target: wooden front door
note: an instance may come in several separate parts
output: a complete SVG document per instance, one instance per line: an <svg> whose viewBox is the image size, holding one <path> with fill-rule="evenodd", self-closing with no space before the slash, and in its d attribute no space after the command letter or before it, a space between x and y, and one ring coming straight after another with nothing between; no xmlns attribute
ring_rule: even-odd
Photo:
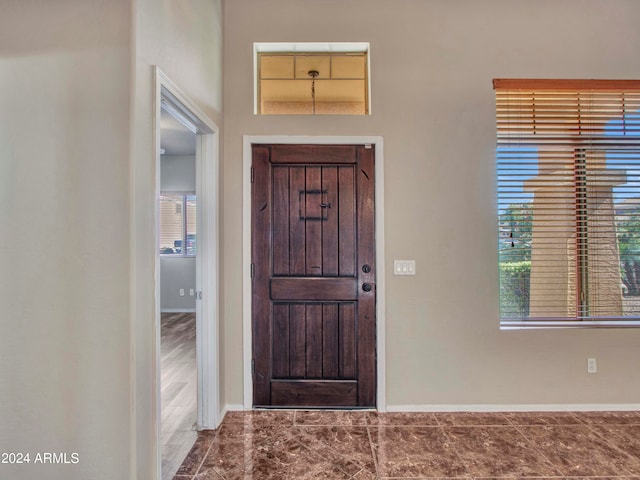
<svg viewBox="0 0 640 480"><path fill-rule="evenodd" d="M372 407L376 406L376 316L374 205L374 156L372 146L286 145L254 145L252 153L252 336L253 406Z"/></svg>

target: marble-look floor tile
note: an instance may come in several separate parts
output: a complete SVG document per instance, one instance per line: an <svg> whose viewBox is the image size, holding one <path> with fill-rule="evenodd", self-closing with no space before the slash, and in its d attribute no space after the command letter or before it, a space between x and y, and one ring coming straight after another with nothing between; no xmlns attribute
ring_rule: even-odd
<svg viewBox="0 0 640 480"><path fill-rule="evenodd" d="M221 476L214 471L208 471L197 475L193 477L192 476L193 480L226 480ZM230 480L233 477L229 477ZM240 477L237 478L240 479Z"/></svg>
<svg viewBox="0 0 640 480"><path fill-rule="evenodd" d="M368 412L356 411L321 411L295 411L294 421L296 425L336 426L365 426Z"/></svg>
<svg viewBox="0 0 640 480"><path fill-rule="evenodd" d="M565 480L565 477L473 477L473 480L525 480L523 479L530 480ZM580 480L585 480L581 478L580 478Z"/></svg>
<svg viewBox="0 0 640 480"><path fill-rule="evenodd" d="M481 426L504 425L509 425L509 421L503 413L483 412L456 412L454 413L434 413L435 417L439 424L445 426L467 426L476 425Z"/></svg>
<svg viewBox="0 0 640 480"><path fill-rule="evenodd" d="M596 425L591 428L609 444L624 452L637 462L640 469L640 425ZM640 475L640 470L634 469L634 474Z"/></svg>
<svg viewBox="0 0 640 480"><path fill-rule="evenodd" d="M392 412L386 413L372 412L368 412L367 419L368 424L372 426L382 426L386 425L405 426L437 426L438 423L433 413L409 412Z"/></svg>
<svg viewBox="0 0 640 480"><path fill-rule="evenodd" d="M583 423L571 412L510 412L504 414L511 424L516 425L579 425Z"/></svg>
<svg viewBox="0 0 640 480"><path fill-rule="evenodd" d="M374 472L368 471L367 470L363 470L354 475L351 480L378 480L382 477L376 476L378 475Z"/></svg>
<svg viewBox="0 0 640 480"><path fill-rule="evenodd" d="M379 475L383 477L446 477L467 476L467 470L457 455L451 444L440 427L373 427L369 428Z"/></svg>
<svg viewBox="0 0 640 480"><path fill-rule="evenodd" d="M621 411L611 412L600 411L596 412L580 412L577 416L581 421L587 424L614 424L618 425L627 424L636 424L640 425L640 413L635 411Z"/></svg>
<svg viewBox="0 0 640 480"><path fill-rule="evenodd" d="M261 423L255 424L250 422L245 424L239 423L224 423L220 428L215 440L224 443L242 443L249 446L254 445L261 445L266 442L275 443L282 442L294 437L294 426L283 426L276 424Z"/></svg>
<svg viewBox="0 0 640 480"><path fill-rule="evenodd" d="M630 477L619 476L613 477L608 477L604 476L606 477L580 477L579 480L640 480L640 477L636 476ZM571 476L567 478L571 479Z"/></svg>
<svg viewBox="0 0 640 480"><path fill-rule="evenodd" d="M635 412L612 413L608 412L577 412L474 413L392 413L336 411L259 411L229 413L217 431L199 432L197 441L174 480L291 480L295 479L380 480L456 479L463 480L640 480L640 424L635 423Z"/></svg>
<svg viewBox="0 0 640 480"><path fill-rule="evenodd" d="M351 473L343 471L333 458L326 458L314 452L294 439L290 439L279 442L267 442L257 446L252 445L250 449L244 448L248 445L235 443L225 444L216 439L198 475L209 475L212 479L214 473L227 480L250 478L257 480L326 479L347 480L359 471L358 467Z"/></svg>
<svg viewBox="0 0 640 480"><path fill-rule="evenodd" d="M537 477L560 476L561 472L557 469L542 455L533 449L522 434L514 427L509 426L491 427L445 427L444 430L471 475L475 477Z"/></svg>
<svg viewBox="0 0 640 480"><path fill-rule="evenodd" d="M367 428L363 427L351 427L334 426L330 427L302 427L296 430L296 438L304 445L311 450L325 458L330 458L344 471L353 475L363 470L375 474L376 470Z"/></svg>
<svg viewBox="0 0 640 480"><path fill-rule="evenodd" d="M193 446L176 472L177 475L195 475L208 452L214 437L215 436L208 433L199 434Z"/></svg>
<svg viewBox="0 0 640 480"><path fill-rule="evenodd" d="M589 427L585 426L536 426L517 427L534 446L541 453L566 476L629 476L638 474L638 464L627 455L610 444Z"/></svg>
<svg viewBox="0 0 640 480"><path fill-rule="evenodd" d="M249 411L237 411L227 412L224 419L224 423L239 423L257 425L287 425L292 426L294 422L294 411L284 410L253 410Z"/></svg>

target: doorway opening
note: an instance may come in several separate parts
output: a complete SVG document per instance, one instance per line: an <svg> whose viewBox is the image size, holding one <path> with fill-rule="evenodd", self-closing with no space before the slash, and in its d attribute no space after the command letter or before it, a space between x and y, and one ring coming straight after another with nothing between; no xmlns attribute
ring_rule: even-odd
<svg viewBox="0 0 640 480"><path fill-rule="evenodd" d="M156 383L157 463L161 478L172 478L196 439L198 430L217 428L220 420L218 374L218 167L218 130L216 125L187 98L184 94L163 72L156 68L155 136L156 178L155 196L157 200L155 216L156 238L156 267L155 282L156 298L155 345Z"/></svg>
<svg viewBox="0 0 640 480"><path fill-rule="evenodd" d="M165 100L162 104L160 128L160 174L159 235L161 328L160 358L162 479L170 480L175 474L181 461L197 438L197 373L196 350L196 264L198 260L197 249L196 138L191 125L185 125L172 113Z"/></svg>

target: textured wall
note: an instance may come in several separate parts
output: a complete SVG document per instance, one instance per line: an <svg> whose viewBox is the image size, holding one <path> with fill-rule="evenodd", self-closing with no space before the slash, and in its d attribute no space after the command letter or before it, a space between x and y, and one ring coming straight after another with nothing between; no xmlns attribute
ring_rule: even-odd
<svg viewBox="0 0 640 480"><path fill-rule="evenodd" d="M322 2L235 0L225 6L225 94L224 219L225 303L224 307L226 402L242 403L242 311L241 284L242 135L383 135L385 148L386 296L387 399L390 406L425 405L599 404L636 403L640 397L638 330L499 331L498 318L497 237L495 178L495 103L491 80L496 77L637 78L640 62L635 46L640 42L640 4L632 0L544 0L533 2L458 0L326 0ZM269 41L282 42L366 41L371 43L371 115L366 117L336 116L253 116L252 43ZM393 258L416 258L416 277L392 276ZM597 375L586 375L586 356L597 357L601 367Z"/></svg>
<svg viewBox="0 0 640 480"><path fill-rule="evenodd" d="M172 0L138 0L136 4L135 17L136 39L136 71L133 139L132 186L135 195L131 205L133 218L132 229L132 266L134 274L133 316L135 379L134 403L137 456L134 479L152 478L156 469L155 452L151 450L156 433L154 412L151 406L156 393L152 384L154 365L155 293L154 288L155 248L148 248L156 243L153 227L153 213L156 199L153 195L156 170L153 152L153 105L154 93L153 66L157 65L199 108L222 128L222 0L197 0L186 2L176 2Z"/></svg>
<svg viewBox="0 0 640 480"><path fill-rule="evenodd" d="M131 459L129 268L129 152L131 53L130 0L21 1L3 1L0 10L0 223L3 227L0 237L0 327L0 451L32 453L30 465L0 465L0 478L99 479L128 479ZM77 453L79 463L63 465L35 464L35 454L39 452Z"/></svg>

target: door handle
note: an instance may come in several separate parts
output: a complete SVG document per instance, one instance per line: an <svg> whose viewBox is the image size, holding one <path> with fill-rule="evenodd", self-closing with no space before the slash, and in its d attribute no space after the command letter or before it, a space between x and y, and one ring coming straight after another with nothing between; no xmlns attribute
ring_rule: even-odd
<svg viewBox="0 0 640 480"><path fill-rule="evenodd" d="M363 291L368 292L370 292L372 289L372 285L368 283L364 283L362 286Z"/></svg>

